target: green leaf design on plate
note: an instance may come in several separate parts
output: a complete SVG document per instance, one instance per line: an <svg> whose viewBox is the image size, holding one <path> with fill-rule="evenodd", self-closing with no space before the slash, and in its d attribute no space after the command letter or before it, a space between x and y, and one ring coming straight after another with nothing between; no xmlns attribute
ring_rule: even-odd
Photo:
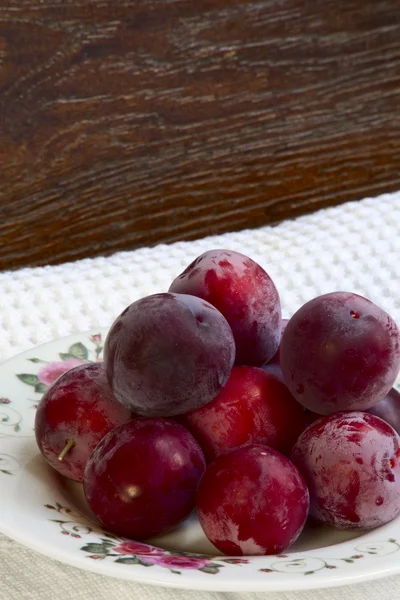
<svg viewBox="0 0 400 600"><path fill-rule="evenodd" d="M99 538L102 540L103 544L103 545L107 545L111 547L113 547L115 544L115 542L109 539L105 538Z"/></svg>
<svg viewBox="0 0 400 600"><path fill-rule="evenodd" d="M26 374L22 373L24 374L18 374L16 375L19 380L28 385L35 386L39 383L37 376L33 374Z"/></svg>
<svg viewBox="0 0 400 600"><path fill-rule="evenodd" d="M30 362L38 364L36 363L42 363L46 362L42 360L37 358L32 358L28 359Z"/></svg>
<svg viewBox="0 0 400 600"><path fill-rule="evenodd" d="M0 469L0 472L7 475L11 475L13 474L9 471L5 469Z"/></svg>
<svg viewBox="0 0 400 600"><path fill-rule="evenodd" d="M68 353L59 353L59 357L60 357L62 361L66 361L76 357Z"/></svg>
<svg viewBox="0 0 400 600"><path fill-rule="evenodd" d="M182 574L181 571L176 570L174 569L170 569L171 572L175 574L180 575Z"/></svg>
<svg viewBox="0 0 400 600"><path fill-rule="evenodd" d="M35 386L34 388L35 392L43 394L47 390L47 386L41 382L38 382Z"/></svg>
<svg viewBox="0 0 400 600"><path fill-rule="evenodd" d="M62 525L66 522L63 520L51 519L51 522L57 523L61 525ZM46 507L49 508L49 506ZM54 509L54 507L51 508Z"/></svg>
<svg viewBox="0 0 400 600"><path fill-rule="evenodd" d="M108 542L108 540L112 540L120 542L122 539L115 535L110 533L111 532L103 532L103 533L105 537L100 539Z"/></svg>
<svg viewBox="0 0 400 600"><path fill-rule="evenodd" d="M81 550L93 554L105 555L109 553L108 552L109 546L104 544L94 543L88 543L88 544L82 547Z"/></svg>
<svg viewBox="0 0 400 600"><path fill-rule="evenodd" d="M82 360L87 360L89 355L87 348L80 342L79 342L72 345L68 348L68 353L71 357L76 358Z"/></svg>
<svg viewBox="0 0 400 600"><path fill-rule="evenodd" d="M141 562L138 558L134 557L121 557L115 560L115 563L124 564L141 564ZM147 562L145 566L149 566Z"/></svg>
<svg viewBox="0 0 400 600"><path fill-rule="evenodd" d="M305 574L303 575L309 575L314 574L314 571L307 571L303 573Z"/></svg>
<svg viewBox="0 0 400 600"><path fill-rule="evenodd" d="M174 551L174 556L182 556L186 557L204 559L208 559L209 557L209 555L205 554L188 552L182 551Z"/></svg>
<svg viewBox="0 0 400 600"><path fill-rule="evenodd" d="M206 565L198 569L199 570L205 573L210 574L217 574L219 573L219 569L221 565L209 564L211 565Z"/></svg>

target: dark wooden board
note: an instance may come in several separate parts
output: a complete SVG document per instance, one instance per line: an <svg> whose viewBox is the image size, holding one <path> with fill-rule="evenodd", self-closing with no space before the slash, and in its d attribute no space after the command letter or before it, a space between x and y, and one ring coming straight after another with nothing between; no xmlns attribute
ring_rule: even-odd
<svg viewBox="0 0 400 600"><path fill-rule="evenodd" d="M59 262L147 245L272 223L320 208L400 188L400 0L136 0L0 0L0 269Z"/></svg>

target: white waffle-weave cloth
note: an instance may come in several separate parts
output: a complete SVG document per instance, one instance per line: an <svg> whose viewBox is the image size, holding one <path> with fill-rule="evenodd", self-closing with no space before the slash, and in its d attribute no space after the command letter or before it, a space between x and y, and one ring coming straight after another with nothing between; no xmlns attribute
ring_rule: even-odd
<svg viewBox="0 0 400 600"><path fill-rule="evenodd" d="M400 192L323 210L276 226L214 236L191 242L181 242L119 253L107 258L87 259L67 264L0 273L0 362L33 346L74 332L109 326L117 315L130 303L146 295L167 290L172 280L198 255L211 248L225 248L242 252L260 263L274 280L280 293L284 316L289 316L305 302L318 295L337 290L352 291L365 296L378 304L400 324ZM261 600L338 600L345 593L349 600L392 600L400 595L400 576L340 589L319 590L285 593L217 593L157 588L104 577L70 567L39 555L0 535L0 600L93 600L133 600L217 600Z"/></svg>

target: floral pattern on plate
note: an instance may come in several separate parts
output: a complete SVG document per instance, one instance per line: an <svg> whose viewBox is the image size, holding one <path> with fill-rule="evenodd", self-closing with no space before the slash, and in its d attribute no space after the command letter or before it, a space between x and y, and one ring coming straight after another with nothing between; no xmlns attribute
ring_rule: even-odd
<svg viewBox="0 0 400 600"><path fill-rule="evenodd" d="M89 337L90 346L78 341L69 345L65 352L58 353L58 360L53 360L49 361L37 357L33 357L26 360L36 365L37 373L28 372L18 373L15 375L20 381L30 387L33 392L38 396L26 398L32 409L36 409L40 398L47 389L56 379L69 370L82 364L94 362L102 362L103 341L100 332ZM20 433L23 417L9 398L5 397L0 398L0 436L10 436ZM12 475L15 469L4 467L0 458L0 473Z"/></svg>
<svg viewBox="0 0 400 600"><path fill-rule="evenodd" d="M90 341L94 346L94 348L89 348L80 341L70 345L66 351L59 353L59 360L50 362L36 357L28 359L33 363L40 364L39 370L36 374L30 373L20 373L16 375L19 380L28 385L33 387L35 392L43 394L47 389L56 379L69 370L82 364L93 362L102 362L102 351L103 349L101 333L89 336Z"/></svg>
<svg viewBox="0 0 400 600"><path fill-rule="evenodd" d="M68 535L78 539L91 534L92 539L79 548L89 554L88 558L95 560L111 559L118 564L133 565L139 565L145 567L157 566L169 569L172 573L181 574L181 569L195 569L208 574L217 575L221 567L228 565L249 565L249 560L245 558L214 556L184 552L171 552L146 543L128 540L103 531L97 533L94 528L88 526L86 518L75 511L57 502L45 505L47 509L56 511L67 519L51 519L51 521L58 524L63 535ZM379 555L383 556L400 551L400 543L391 537L386 541L373 543L373 542L357 544L354 548L356 553L344 558L336 558L324 559L314 556L298 557L285 554L262 557L269 562L268 566L258 569L263 573L281 573L311 575L324 569L332 570L339 568L341 564L350 564L363 558L367 555Z"/></svg>
<svg viewBox="0 0 400 600"><path fill-rule="evenodd" d="M79 549L88 553L90 559L96 560L113 559L115 563L130 565L140 565L146 567L157 566L167 568L176 574L181 574L181 569L195 569L208 574L217 574L223 565L215 562L207 555L182 552L171 552L145 543L127 540L106 532L96 532L94 528L87 525L87 520L79 513L56 502L52 504L46 504L45 508L58 512L64 519L51 519L51 521L58 524L63 535L69 535L74 538L80 539L84 536L91 534L95 541L89 541ZM246 563L249 561L233 559L235 563Z"/></svg>

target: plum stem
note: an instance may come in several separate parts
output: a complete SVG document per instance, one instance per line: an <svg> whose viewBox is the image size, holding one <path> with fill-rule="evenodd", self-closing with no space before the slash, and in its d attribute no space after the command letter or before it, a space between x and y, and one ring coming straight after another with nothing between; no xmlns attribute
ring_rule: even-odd
<svg viewBox="0 0 400 600"><path fill-rule="evenodd" d="M70 439L68 439L64 448L60 454L59 453L58 460L61 462L69 451L75 444L74 440Z"/></svg>

